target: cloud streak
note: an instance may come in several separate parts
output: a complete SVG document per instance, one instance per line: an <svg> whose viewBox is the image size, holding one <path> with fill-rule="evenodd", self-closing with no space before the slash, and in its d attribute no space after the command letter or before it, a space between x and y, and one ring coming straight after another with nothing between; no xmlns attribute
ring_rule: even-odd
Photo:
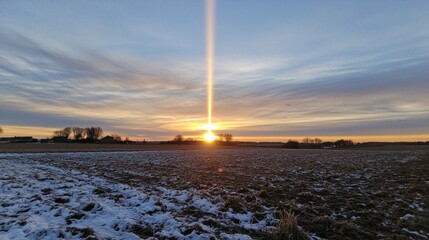
<svg viewBox="0 0 429 240"><path fill-rule="evenodd" d="M81 54L79 58L73 56L64 51L48 48L18 33L9 31L0 31L0 43L3 47L0 50L2 57L0 63L2 107L3 116L2 123L13 123L17 118L21 124L33 124L43 126L54 126L75 125L85 123L105 125L109 128L123 129L140 127L140 132L146 132L155 125L162 128L163 122L155 117L159 115L180 116L186 118L193 115L202 117L204 105L204 84L194 81L192 75L183 77L183 70L177 74L171 69L159 67L149 64L128 62L122 59L113 59L96 53L88 52ZM200 113L194 110L201 109ZM149 131L157 133L160 131Z"/></svg>
<svg viewBox="0 0 429 240"><path fill-rule="evenodd" d="M129 134L149 135L155 138L183 130L195 135L195 130L189 128L189 123L197 124L203 122L205 117L204 84L189 79L196 79L189 70L187 75L174 74L174 70L142 64L143 68L136 64L86 52L79 58L68 55L66 51L49 49L17 33L11 34L1 33L2 57L0 62L2 90L2 123L54 127L81 125L101 125L113 130ZM305 69L296 69L291 73L278 69L287 64L278 61L263 61L256 66L248 62L241 67L227 64L219 69L221 77L216 88L215 117L222 126L241 136L284 135L330 135L367 133L374 131L382 134L392 131L406 133L415 133L425 129L429 115L429 106L422 103L422 98L429 88L428 80L429 58L417 58L385 63L381 71L360 74L342 69L353 68L354 64L329 62L324 65L309 66ZM243 82L234 75L249 74L255 78ZM276 69L274 77L269 73ZM226 82L229 77L235 81ZM230 73L222 76L222 71Z"/></svg>

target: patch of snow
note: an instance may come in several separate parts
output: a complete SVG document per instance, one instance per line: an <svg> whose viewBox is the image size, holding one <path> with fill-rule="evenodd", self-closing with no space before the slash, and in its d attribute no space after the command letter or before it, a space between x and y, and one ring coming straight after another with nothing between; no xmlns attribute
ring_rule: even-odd
<svg viewBox="0 0 429 240"><path fill-rule="evenodd" d="M260 231L270 231L276 220L270 212L273 208L267 208L266 218L259 221L252 222L254 213L249 212L242 214L229 211L222 212L220 203L214 204L210 199L199 196L196 190L178 190L163 188L156 188L150 191L143 189L139 190L128 185L112 183L100 178L89 176L75 170L66 170L26 159L24 155L9 154L0 156L0 204L0 239L35 239L80 238L82 234L91 235L105 239L140 239L132 230L134 226L140 226L153 234L148 235L163 238L190 239L207 239L219 237L216 229L202 224L203 220L210 218L206 214L198 219L191 215L181 213L192 206L202 212L216 216L215 221L221 226L235 225L245 229ZM248 235L223 233L224 239L251 239ZM202 231L193 231L185 236L185 230L190 229L197 224ZM238 224L230 220L237 219ZM66 157L71 154L62 154Z"/></svg>
<svg viewBox="0 0 429 240"><path fill-rule="evenodd" d="M402 220L407 220L415 217L415 216L411 214L407 214L402 217L399 218Z"/></svg>
<svg viewBox="0 0 429 240"><path fill-rule="evenodd" d="M422 238L427 239L429 238L428 235L425 234L421 232L416 231L412 231L406 228L402 228L402 232L403 231L411 235Z"/></svg>
<svg viewBox="0 0 429 240"><path fill-rule="evenodd" d="M424 211L422 207L417 203L413 203L408 206L412 209L415 209L421 212L423 212Z"/></svg>
<svg viewBox="0 0 429 240"><path fill-rule="evenodd" d="M220 236L222 239L229 240L251 240L253 239L249 236L244 234L231 234L221 233Z"/></svg>
<svg viewBox="0 0 429 240"><path fill-rule="evenodd" d="M403 200L399 198L395 198L395 199L396 202L400 202L406 204L408 203Z"/></svg>
<svg viewBox="0 0 429 240"><path fill-rule="evenodd" d="M221 207L212 203L206 199L203 199L198 196L194 195L192 199L193 206L198 209L204 212L211 213L215 214L219 209Z"/></svg>
<svg viewBox="0 0 429 240"><path fill-rule="evenodd" d="M331 216L330 214L330 218L336 220L334 219L341 218L346 219L348 218L347 215L341 214L336 214L335 212L332 212Z"/></svg>
<svg viewBox="0 0 429 240"><path fill-rule="evenodd" d="M319 237L313 234L314 235L310 235L309 238L309 240L321 240L323 239Z"/></svg>
<svg viewBox="0 0 429 240"><path fill-rule="evenodd" d="M399 160L399 162L404 163L406 163L417 159L417 157L415 156L407 156L403 157L403 158Z"/></svg>

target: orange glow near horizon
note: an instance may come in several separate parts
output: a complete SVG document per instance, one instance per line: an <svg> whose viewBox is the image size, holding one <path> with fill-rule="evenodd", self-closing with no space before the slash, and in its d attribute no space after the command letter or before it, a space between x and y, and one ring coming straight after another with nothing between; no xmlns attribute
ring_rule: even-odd
<svg viewBox="0 0 429 240"><path fill-rule="evenodd" d="M213 96L213 90L214 68L214 41L215 35L214 37L215 29L215 0L206 0L206 40L207 74L207 123L206 128L207 132L204 136L204 139L209 142L213 141L216 138L211 131L214 126L212 123Z"/></svg>
<svg viewBox="0 0 429 240"><path fill-rule="evenodd" d="M356 142L364 142L377 141L394 142L405 141L403 142L425 141L423 142L429 141L428 135L427 133L417 134L413 134L401 133L403 134L387 135L342 135L328 136L324 135L306 136L247 136L234 135L234 140L240 141L269 142L285 142L290 139L301 141L304 137L309 137L313 138L317 137L325 141L334 141L340 139L350 139ZM59 129L57 128L34 126L1 125L4 131L0 136L0 137L30 136L39 139L52 137L54 131ZM131 140L141 140L144 138L148 141L163 141L171 139L171 135L167 134L166 135L150 137L128 135ZM190 132L186 137L197 139L200 139L205 136L198 135L194 135ZM198 130L206 130L205 134L209 133L205 125ZM217 129L213 124L210 128ZM118 134L125 136L127 135L119 132ZM211 129L210 131L214 136L215 134ZM105 134L109 134L107 130ZM194 134L198 134L197 132L193 132ZM219 127L223 129L222 126ZM196 129L197 127L192 128Z"/></svg>
<svg viewBox="0 0 429 240"><path fill-rule="evenodd" d="M213 124L206 124L202 126L198 129L203 130L211 131L214 130L218 130L218 126Z"/></svg>
<svg viewBox="0 0 429 240"><path fill-rule="evenodd" d="M217 137L218 136L214 135L210 130L204 135L204 140L207 142L213 142Z"/></svg>

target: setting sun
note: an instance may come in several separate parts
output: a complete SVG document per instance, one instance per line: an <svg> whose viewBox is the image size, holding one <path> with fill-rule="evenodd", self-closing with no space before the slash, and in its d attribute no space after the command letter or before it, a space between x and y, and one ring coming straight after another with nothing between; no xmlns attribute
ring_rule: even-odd
<svg viewBox="0 0 429 240"><path fill-rule="evenodd" d="M212 142L217 138L216 135L215 135L210 131L208 131L204 136L204 140L207 142Z"/></svg>

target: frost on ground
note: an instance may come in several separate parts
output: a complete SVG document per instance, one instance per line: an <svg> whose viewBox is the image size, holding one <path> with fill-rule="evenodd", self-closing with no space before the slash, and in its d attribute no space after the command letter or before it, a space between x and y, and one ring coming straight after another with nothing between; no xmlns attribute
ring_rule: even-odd
<svg viewBox="0 0 429 240"><path fill-rule="evenodd" d="M17 160L13 161L0 161L2 172L0 186L1 207L0 234L1 238L17 239L28 238L63 238L80 237L136 239L153 237L185 239L186 238L208 238L217 236L217 226L233 226L265 231L269 231L275 220L268 209L264 218L259 221L253 220L253 214L249 212L245 214L235 213L231 210L221 211L220 201L212 202L215 198L210 200L200 197L195 189L183 190L172 190L160 187L147 191L130 187L122 184L110 183L96 177L90 177L75 170L64 170L54 167L40 164L33 161ZM227 239L244 239L249 237L245 235L230 235L226 233L220 233ZM194 216L186 213L192 209L201 214Z"/></svg>
<svg viewBox="0 0 429 240"><path fill-rule="evenodd" d="M429 238L428 198L429 188L427 181L429 162L424 152L343 151L264 149L233 149L225 150L82 153L18 154L0 154L0 239L55 239L59 238L114 239L275 239L284 236L306 236L310 239L326 238L331 239L409 238L420 239ZM280 219L280 211L287 211L294 216L296 226L282 229L280 223L287 223L287 219ZM299 233L287 232L297 228Z"/></svg>

